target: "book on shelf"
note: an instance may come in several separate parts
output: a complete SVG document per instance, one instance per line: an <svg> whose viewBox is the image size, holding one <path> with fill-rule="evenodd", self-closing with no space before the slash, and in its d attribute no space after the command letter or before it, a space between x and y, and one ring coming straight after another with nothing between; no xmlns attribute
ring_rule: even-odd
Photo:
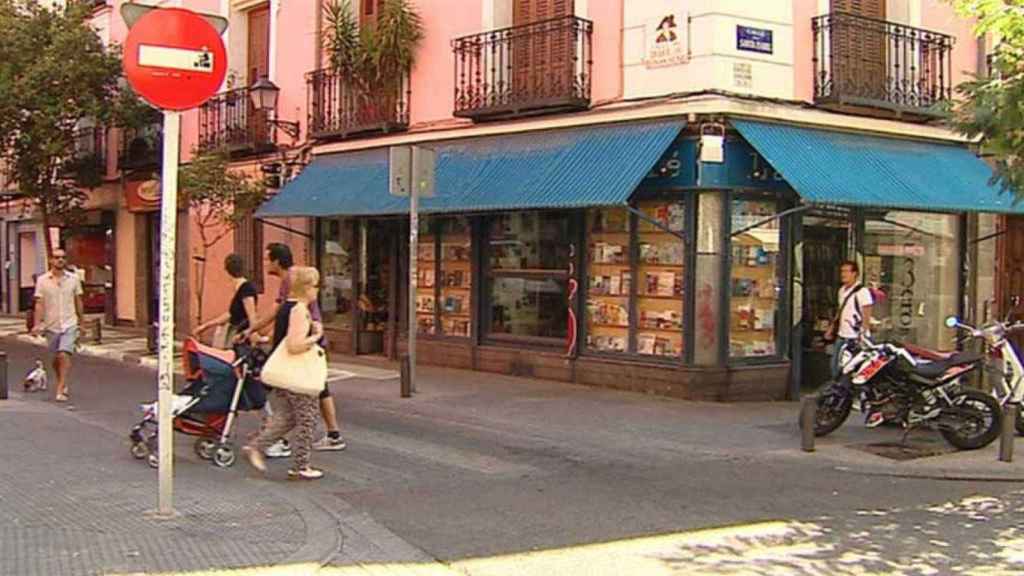
<svg viewBox="0 0 1024 576"><path fill-rule="evenodd" d="M446 261L465 261L469 260L469 248L463 244L443 244L443 256Z"/></svg>
<svg viewBox="0 0 1024 576"><path fill-rule="evenodd" d="M417 319L418 332L432 334L435 332L435 322L433 316L419 316Z"/></svg>
<svg viewBox="0 0 1024 576"><path fill-rule="evenodd" d="M444 300L443 309L445 313L455 314L462 313L463 307L463 297L451 295L445 297Z"/></svg>
<svg viewBox="0 0 1024 576"><path fill-rule="evenodd" d="M427 295L418 295L416 299L416 307L418 312L433 312L435 309L435 301L433 296Z"/></svg>
<svg viewBox="0 0 1024 576"><path fill-rule="evenodd" d="M466 337L470 336L470 324L468 320L462 319L443 319L443 329L445 334L448 335Z"/></svg>
<svg viewBox="0 0 1024 576"><path fill-rule="evenodd" d="M420 242L417 246L417 258L422 261L433 261L435 256L435 246L433 242L427 243Z"/></svg>
<svg viewBox="0 0 1024 576"><path fill-rule="evenodd" d="M588 338L588 344L590 348L601 351L622 352L626 352L626 338L619 336L597 335L592 334Z"/></svg>
<svg viewBox="0 0 1024 576"><path fill-rule="evenodd" d="M464 271L460 270L454 270L446 273L444 279L446 287L462 287L465 276Z"/></svg>

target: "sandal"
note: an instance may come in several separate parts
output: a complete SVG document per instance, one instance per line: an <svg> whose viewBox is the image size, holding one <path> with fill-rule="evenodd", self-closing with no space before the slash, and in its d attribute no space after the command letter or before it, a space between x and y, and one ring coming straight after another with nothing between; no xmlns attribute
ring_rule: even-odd
<svg viewBox="0 0 1024 576"><path fill-rule="evenodd" d="M55 401L58 402L68 402L70 397L66 394L57 394L55 397Z"/></svg>
<svg viewBox="0 0 1024 576"><path fill-rule="evenodd" d="M311 467L306 467L299 470L289 469L287 474L289 480L314 480L322 478L325 474L322 470L314 468L310 466Z"/></svg>
<svg viewBox="0 0 1024 576"><path fill-rule="evenodd" d="M251 446L243 446L242 451L246 456L251 466L258 471L262 473L266 473L267 469L264 457L260 450Z"/></svg>

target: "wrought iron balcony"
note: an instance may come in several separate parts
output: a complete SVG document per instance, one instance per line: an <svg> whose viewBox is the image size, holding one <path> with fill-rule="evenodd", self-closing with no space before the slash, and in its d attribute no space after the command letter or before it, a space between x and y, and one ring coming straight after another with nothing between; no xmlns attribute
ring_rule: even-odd
<svg viewBox="0 0 1024 576"><path fill-rule="evenodd" d="M276 134L266 112L255 108L248 88L239 88L222 93L212 98L200 107L198 147L203 151L222 149L233 155L255 154L276 149Z"/></svg>
<svg viewBox="0 0 1024 576"><path fill-rule="evenodd" d="M592 22L572 16L461 37L453 41L455 64L455 116L483 120L555 112L587 109L590 105L592 68Z"/></svg>
<svg viewBox="0 0 1024 576"><path fill-rule="evenodd" d="M409 116L410 87L408 73L392 79L366 81L340 71L331 69L320 69L306 74L309 117L308 123L310 136L318 140L338 139L374 133L404 131L409 127Z"/></svg>
<svg viewBox="0 0 1024 576"><path fill-rule="evenodd" d="M121 171L139 170L160 167L162 159L163 128L162 122L158 121L138 128L126 128L121 131L121 138L119 160L118 166Z"/></svg>
<svg viewBox="0 0 1024 576"><path fill-rule="evenodd" d="M826 106L878 108L924 115L936 114L936 106L952 99L953 89L951 54L955 39L949 35L886 21L873 19L840 12L815 17L812 22L814 37L814 82L815 102Z"/></svg>

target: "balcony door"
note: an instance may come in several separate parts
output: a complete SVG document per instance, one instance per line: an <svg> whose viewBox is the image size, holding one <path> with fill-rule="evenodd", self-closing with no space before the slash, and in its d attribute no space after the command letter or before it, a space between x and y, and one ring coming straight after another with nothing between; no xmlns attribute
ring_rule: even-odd
<svg viewBox="0 0 1024 576"><path fill-rule="evenodd" d="M574 15L574 0L513 0L513 23L517 30L513 34L513 100L535 101L559 97L571 93L574 68L575 38L572 22L567 18Z"/></svg>
<svg viewBox="0 0 1024 576"><path fill-rule="evenodd" d="M886 100L888 89L886 15L886 0L831 0L832 12L852 15L856 18L833 17L832 47L833 77L840 95L871 100Z"/></svg>
<svg viewBox="0 0 1024 576"><path fill-rule="evenodd" d="M270 51L270 13L269 4L248 12L247 69L246 87L250 86L262 77L269 77ZM255 110L246 92L246 102L242 103L248 111L247 118L247 127L253 142L257 148L270 141L268 117L266 112Z"/></svg>

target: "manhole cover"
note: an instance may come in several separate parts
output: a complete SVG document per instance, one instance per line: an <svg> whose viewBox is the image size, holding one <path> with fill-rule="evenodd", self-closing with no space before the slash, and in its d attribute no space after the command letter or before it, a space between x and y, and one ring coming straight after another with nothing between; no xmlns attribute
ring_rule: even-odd
<svg viewBox="0 0 1024 576"><path fill-rule="evenodd" d="M905 444L897 442L881 442L859 445L853 445L849 447L886 458L899 461L906 461L921 458L938 456L955 452L954 448L944 443L936 442L909 442Z"/></svg>

